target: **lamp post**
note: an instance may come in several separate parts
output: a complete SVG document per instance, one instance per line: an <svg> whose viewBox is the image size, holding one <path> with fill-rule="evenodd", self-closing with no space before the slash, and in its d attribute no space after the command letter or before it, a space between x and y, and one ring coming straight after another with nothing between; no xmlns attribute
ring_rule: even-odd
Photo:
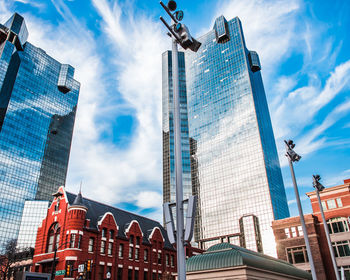
<svg viewBox="0 0 350 280"><path fill-rule="evenodd" d="M322 206L319 192L323 191L325 187L319 182L321 178L320 175L313 175L313 186L315 189L321 214L322 219L325 232L329 249L331 256L333 266L335 275L337 280L340 280L339 274L336 262L336 260L333 248L331 243L329 231L324 214L323 208Z"/></svg>
<svg viewBox="0 0 350 280"><path fill-rule="evenodd" d="M183 17L183 12L180 10L176 11L177 5L175 1L170 0L166 6L161 0L160 3L163 8L171 18L171 26L161 16L160 19L169 31L168 35L172 38L172 69L173 87L174 117L174 124L175 171L176 199L176 238L177 260L178 280L186 280L186 269L184 245L185 244L184 217L182 167L181 135L180 104L178 66L178 43L185 49L190 49L196 53L201 44L191 36L188 29L184 24L180 23Z"/></svg>
<svg viewBox="0 0 350 280"><path fill-rule="evenodd" d="M294 149L295 145L292 140L287 140L289 141L284 141L286 146L286 156L288 159L292 177L293 185L295 193L297 205L304 235L305 243L307 249L307 253L309 260L310 267L313 280L317 280L317 278L313 259L307 231L302 208L298 189L297 185L293 166L293 162L298 162L301 158L301 156L296 153L293 149Z"/></svg>

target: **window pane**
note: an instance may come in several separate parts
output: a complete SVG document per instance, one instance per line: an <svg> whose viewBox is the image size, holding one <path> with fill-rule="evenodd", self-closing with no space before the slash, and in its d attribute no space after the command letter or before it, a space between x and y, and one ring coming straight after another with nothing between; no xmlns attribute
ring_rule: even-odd
<svg viewBox="0 0 350 280"><path fill-rule="evenodd" d="M327 201L328 209L332 209L336 208L336 204L334 199L329 200Z"/></svg>
<svg viewBox="0 0 350 280"><path fill-rule="evenodd" d="M298 230L299 236L303 236L303 233L302 226L298 226Z"/></svg>
<svg viewBox="0 0 350 280"><path fill-rule="evenodd" d="M337 198L336 200L338 205L338 207L343 207L343 206L341 198Z"/></svg>
<svg viewBox="0 0 350 280"><path fill-rule="evenodd" d="M119 246L119 257L123 257L123 246L125 245L121 244Z"/></svg>
<svg viewBox="0 0 350 280"><path fill-rule="evenodd" d="M304 263L305 261L304 255L303 251L298 251L294 252L294 257L295 263Z"/></svg>
<svg viewBox="0 0 350 280"><path fill-rule="evenodd" d="M100 251L103 255L105 252L105 241L102 240L101 243L101 249Z"/></svg>
<svg viewBox="0 0 350 280"><path fill-rule="evenodd" d="M285 234L287 238L290 238L290 233L289 228L285 228L284 231L285 229Z"/></svg>

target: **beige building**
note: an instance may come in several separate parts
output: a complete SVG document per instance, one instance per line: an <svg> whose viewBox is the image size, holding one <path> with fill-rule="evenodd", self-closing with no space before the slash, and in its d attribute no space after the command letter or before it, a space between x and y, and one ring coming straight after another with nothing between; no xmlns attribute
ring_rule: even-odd
<svg viewBox="0 0 350 280"><path fill-rule="evenodd" d="M219 280L242 279L256 280L303 279L312 279L310 274L307 272L296 268L291 264L260 253L255 252L238 246L227 243L220 243L209 248L205 253L189 258L186 263L187 268L186 279L191 280L203 279L210 280Z"/></svg>

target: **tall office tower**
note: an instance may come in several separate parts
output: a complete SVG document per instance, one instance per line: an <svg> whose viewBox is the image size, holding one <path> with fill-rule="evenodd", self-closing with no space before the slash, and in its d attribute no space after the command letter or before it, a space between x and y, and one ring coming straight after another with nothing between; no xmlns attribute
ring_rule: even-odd
<svg viewBox="0 0 350 280"><path fill-rule="evenodd" d="M176 192L175 185L175 169L174 146L173 100L172 65L172 54L170 50L162 54L162 106L163 116L162 120L163 132L163 202L175 202L176 200L175 196ZM183 172L183 194L185 199L189 197L192 193L191 172L190 149L188 130L187 101L186 90L185 65L184 52L179 52L178 56L179 74L180 111L181 127L182 166Z"/></svg>
<svg viewBox="0 0 350 280"><path fill-rule="evenodd" d="M190 155L192 187L192 192L199 194L198 209L195 226L195 239L204 250L217 242L230 242L257 251L276 256L275 240L271 226L272 220L288 217L289 212L272 127L260 71L260 63L257 53L246 48L240 20L236 17L228 22L221 15L215 22L213 29L198 39L202 44L198 52L185 51L185 74L180 71L181 96L185 95L184 90L186 90L189 134L182 133L183 147L190 143ZM170 64L164 69L164 53L163 55L163 109L172 105L167 99L171 81ZM170 163L173 156L173 142L169 141L170 149L164 143L164 175L171 170L167 165L170 152ZM163 134L170 130L165 126L173 119L163 112ZM186 98L182 97L181 111L185 112ZM185 130L187 124L184 113L181 128ZM164 200L166 201L167 181L164 181ZM188 148L182 151L187 160ZM169 51L166 55L166 61L171 60ZM174 188L171 180L170 191Z"/></svg>
<svg viewBox="0 0 350 280"><path fill-rule="evenodd" d="M261 67L257 53L246 48L241 22L237 17L227 22L225 17L221 16L216 19L213 29L198 39L203 44L198 52L185 52L188 107L189 137L196 143L191 154L196 160L193 169L198 178L194 182L199 192L199 225L196 229L196 238L204 248L221 241L229 241L253 250L276 256L275 240L271 226L272 220L288 217L289 213L270 117L260 71Z"/></svg>
<svg viewBox="0 0 350 280"><path fill-rule="evenodd" d="M70 149L80 85L74 78L74 69L69 65L60 63L45 53L42 49L38 48L27 42L28 32L23 17L15 13L4 25L0 25L0 250L4 248L7 241L17 237L20 226L22 214L26 215L26 222L20 242L24 247L27 235L29 244L34 239L28 235L28 225L35 224L45 210L45 201L40 207L41 211L28 211L36 202L28 202L35 200L49 201L59 186L65 184ZM31 213L34 217L28 218Z"/></svg>

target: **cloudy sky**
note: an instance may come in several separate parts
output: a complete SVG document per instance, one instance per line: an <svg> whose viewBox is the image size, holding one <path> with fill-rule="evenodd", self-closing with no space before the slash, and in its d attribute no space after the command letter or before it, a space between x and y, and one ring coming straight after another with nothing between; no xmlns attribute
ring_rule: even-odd
<svg viewBox="0 0 350 280"><path fill-rule="evenodd" d="M24 15L29 31L29 41L63 63L68 63L75 67L75 78L82 83L66 187L68 191L77 192L81 181L84 195L88 197L161 220L162 188L161 101L161 53L172 46L159 19L164 13L157 0L123 0L0 0L0 22L4 23L14 11ZM302 160L296 164L295 169L305 212L310 212L311 208L305 193L312 190L312 174L320 173L325 187L343 183L343 179L350 178L350 35L349 1L311 1L215 0L189 1L179 0L177 5L184 10L184 21L197 36L210 30L216 17L222 14L228 19L237 16L241 19L248 49L259 52L262 68L262 73L278 148L291 215L297 215L296 204L289 171L284 153L283 140L291 138L297 145L295 150L302 155Z"/></svg>

